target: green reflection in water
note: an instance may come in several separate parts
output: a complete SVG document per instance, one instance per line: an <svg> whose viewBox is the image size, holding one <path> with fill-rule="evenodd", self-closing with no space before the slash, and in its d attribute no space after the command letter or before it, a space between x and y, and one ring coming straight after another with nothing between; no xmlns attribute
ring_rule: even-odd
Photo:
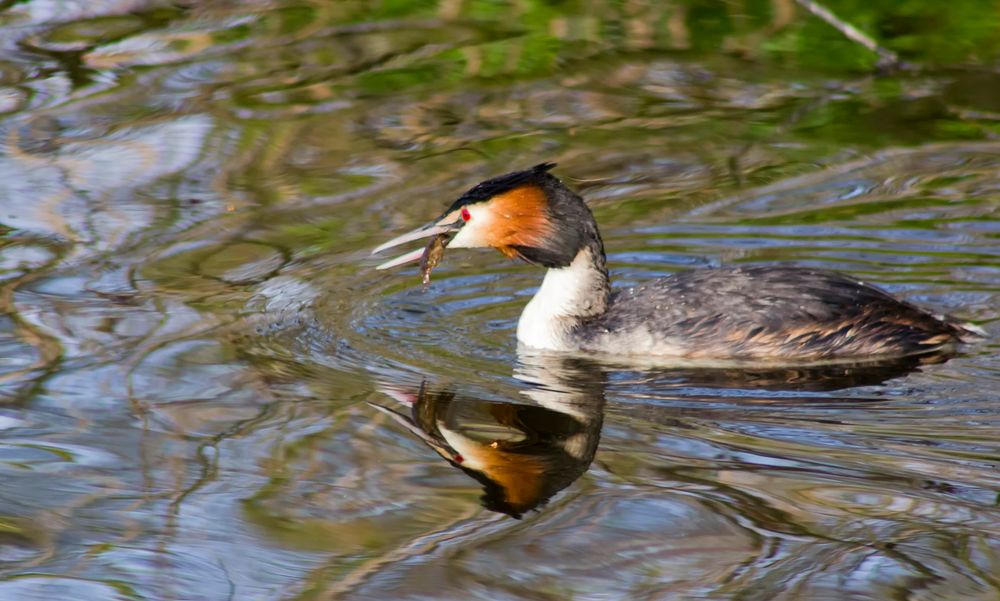
<svg viewBox="0 0 1000 601"><path fill-rule="evenodd" d="M426 221L471 184L501 172L549 159L591 203L604 230L615 274L625 285L678 269L731 262L796 261L848 270L926 305L970 318L995 332L1000 275L998 175L1000 14L982 3L837 1L829 6L912 65L895 73L873 74L877 57L786 0L723 2L300 1L169 4L137 2L0 2L0 467L0 598L264 599L537 597L810 599L820 596L994 598L1000 559L996 509L997 345L992 338L945 364L913 366L836 386L798 374L650 372L609 367L600 444L587 470L515 521L480 507L484 482L450 463L428 439L368 405L389 403L381 385L412 390L424 380L457 391L455 431L496 432L459 411L485 407L509 431L527 432L552 381L515 379L514 322L541 274L493 255L449 253L426 294L415 272L375 274L366 252L380 240Z"/></svg>

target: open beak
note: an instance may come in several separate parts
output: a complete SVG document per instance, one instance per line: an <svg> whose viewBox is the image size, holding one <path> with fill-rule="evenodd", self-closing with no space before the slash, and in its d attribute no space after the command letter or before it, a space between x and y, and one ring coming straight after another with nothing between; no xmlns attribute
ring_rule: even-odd
<svg viewBox="0 0 1000 601"><path fill-rule="evenodd" d="M454 449L439 435L435 436L423 429L411 418L399 412L379 404L371 402L366 403L372 407L388 416L404 428L422 440L438 453L449 460L461 463L463 460L460 454ZM410 392L390 385L378 385L378 390L391 397L399 402L412 408L426 398L427 392L426 381L422 381L417 393Z"/></svg>
<svg viewBox="0 0 1000 601"><path fill-rule="evenodd" d="M460 454L452 448L445 442L436 438L422 429L409 418L402 414L387 407L371 402L367 402L368 405L390 417L394 421L426 443L433 449L446 458L454 460L456 456L460 457Z"/></svg>
<svg viewBox="0 0 1000 601"><path fill-rule="evenodd" d="M454 222L443 224L435 222L401 235L386 242L372 250L372 254L376 254L388 249L413 241L431 237L441 234L448 234L458 231L463 223L460 219ZM377 266L376 270L384 270L414 261L419 260L425 250L421 248L392 259Z"/></svg>

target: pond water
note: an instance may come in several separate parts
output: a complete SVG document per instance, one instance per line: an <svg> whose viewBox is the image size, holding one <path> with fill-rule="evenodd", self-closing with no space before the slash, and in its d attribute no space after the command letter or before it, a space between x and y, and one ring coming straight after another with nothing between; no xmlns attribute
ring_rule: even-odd
<svg viewBox="0 0 1000 601"><path fill-rule="evenodd" d="M947 23L933 17L937 2L852 9L919 68L872 76L873 57L791 3L489 2L484 0L199 2L14 0L0 3L0 593L0 599L742 599L996 599L1000 591L1000 52L997 15L955 5ZM415 268L376 273L371 247L425 222L478 180L544 161L587 199L602 227L615 283L623 287L675 271L724 264L790 262L845 271L925 306L973 321L989 335L954 356L931 361L810 369L638 369L516 351L516 317L540 281L540 271L487 252L449 251L426 293Z"/></svg>

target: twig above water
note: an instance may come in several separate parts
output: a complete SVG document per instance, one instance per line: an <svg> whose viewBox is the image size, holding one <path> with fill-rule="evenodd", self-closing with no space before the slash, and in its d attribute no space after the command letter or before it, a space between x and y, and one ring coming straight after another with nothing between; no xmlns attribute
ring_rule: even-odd
<svg viewBox="0 0 1000 601"><path fill-rule="evenodd" d="M880 56L879 67L883 69L898 67L900 63L898 55L894 52L880 45L872 38L849 23L841 19L824 6L813 0L796 0L797 3L839 31L846 37Z"/></svg>

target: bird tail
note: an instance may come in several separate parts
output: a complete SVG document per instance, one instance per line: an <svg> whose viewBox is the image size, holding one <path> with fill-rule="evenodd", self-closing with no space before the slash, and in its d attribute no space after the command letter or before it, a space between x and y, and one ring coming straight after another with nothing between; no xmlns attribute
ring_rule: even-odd
<svg viewBox="0 0 1000 601"><path fill-rule="evenodd" d="M957 320L948 316L939 316L939 318L954 329L959 340L964 343L967 343L988 337L988 333L981 327L970 322L966 322Z"/></svg>

